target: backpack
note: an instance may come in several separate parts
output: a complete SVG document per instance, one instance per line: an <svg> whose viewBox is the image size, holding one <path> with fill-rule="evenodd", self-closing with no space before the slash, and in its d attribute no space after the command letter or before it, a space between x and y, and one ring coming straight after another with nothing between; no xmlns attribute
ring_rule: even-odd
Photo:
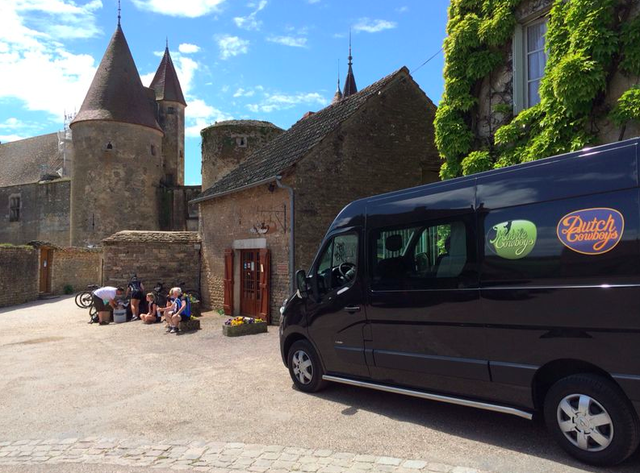
<svg viewBox="0 0 640 473"><path fill-rule="evenodd" d="M140 280L136 279L134 279L129 282L129 288L130 288L132 292L141 291L142 289Z"/></svg>
<svg viewBox="0 0 640 473"><path fill-rule="evenodd" d="M182 300L183 302L186 306L183 312L181 313L184 314L186 316L191 316L191 302L189 297L187 294Z"/></svg>

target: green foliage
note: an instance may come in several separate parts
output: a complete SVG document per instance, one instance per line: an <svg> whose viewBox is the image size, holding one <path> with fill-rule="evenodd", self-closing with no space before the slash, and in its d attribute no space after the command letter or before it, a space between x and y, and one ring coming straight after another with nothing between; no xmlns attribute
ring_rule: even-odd
<svg viewBox="0 0 640 473"><path fill-rule="evenodd" d="M621 37L622 45L622 60L620 66L623 71L630 75L640 76L640 14L623 26Z"/></svg>
<svg viewBox="0 0 640 473"><path fill-rule="evenodd" d="M548 20L544 46L548 54L546 69L539 90L541 100L539 104L524 111L496 131L492 143L481 142L475 138L469 124L474 123L477 101L475 96L477 84L504 62L501 50L511 40L516 24L514 10L523 0L452 0L449 10L448 37L445 41L445 92L435 119L436 144L444 161L439 175L445 179L540 159L551 155L577 150L596 142L596 135L591 125L607 112L598 103L606 91L612 68L620 58L620 69L627 74L640 75L640 14L620 27L616 25L623 0L554 0ZM610 117L619 125L631 120L640 120L640 88L634 88L623 94ZM499 113L509 121L512 113L510 105L493 105L493 113Z"/></svg>
<svg viewBox="0 0 640 473"><path fill-rule="evenodd" d="M74 293L74 289L72 285L67 284L63 286L63 290L64 294L69 295Z"/></svg>
<svg viewBox="0 0 640 473"><path fill-rule="evenodd" d="M614 122L615 123L620 126L629 121L636 121L640 122L640 87L636 86L625 92L620 98L616 106L611 113L611 117Z"/></svg>

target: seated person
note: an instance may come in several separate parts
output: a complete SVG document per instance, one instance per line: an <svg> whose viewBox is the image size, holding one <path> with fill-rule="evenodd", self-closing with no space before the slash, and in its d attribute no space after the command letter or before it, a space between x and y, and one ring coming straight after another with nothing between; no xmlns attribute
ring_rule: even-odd
<svg viewBox="0 0 640 473"><path fill-rule="evenodd" d="M160 313L155 302L155 295L152 293L147 293L146 297L148 308L148 312L145 314L141 314L140 318L145 324L149 324L161 321L160 320Z"/></svg>
<svg viewBox="0 0 640 473"><path fill-rule="evenodd" d="M109 324L111 318L111 314L117 305L115 301L116 297L121 297L124 293L124 289L120 287L105 286L94 290L92 294L94 306L98 312L99 325L104 325Z"/></svg>
<svg viewBox="0 0 640 473"><path fill-rule="evenodd" d="M170 333L179 333L179 323L182 321L188 321L190 318L189 306L186 300L181 299L182 293L181 288L176 287L171 290L171 295L175 298L173 310L169 310L165 316L165 320L167 321L169 327L167 331Z"/></svg>

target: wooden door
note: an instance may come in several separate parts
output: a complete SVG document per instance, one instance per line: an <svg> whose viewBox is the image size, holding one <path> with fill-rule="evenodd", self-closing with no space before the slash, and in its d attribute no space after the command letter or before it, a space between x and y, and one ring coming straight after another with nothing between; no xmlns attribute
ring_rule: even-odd
<svg viewBox="0 0 640 473"><path fill-rule="evenodd" d="M260 276L259 311L259 317L266 321L267 323L271 323L270 312L270 253L268 249L263 249L259 251Z"/></svg>
<svg viewBox="0 0 640 473"><path fill-rule="evenodd" d="M39 293L49 293L51 285L51 261L53 254L52 249L46 248L41 248L40 261L40 265L39 278L40 282Z"/></svg>
<svg viewBox="0 0 640 473"><path fill-rule="evenodd" d="M260 309L260 277L261 271L259 253L260 250L242 250L240 255L241 275L241 291L240 311L242 315L253 317L257 317Z"/></svg>

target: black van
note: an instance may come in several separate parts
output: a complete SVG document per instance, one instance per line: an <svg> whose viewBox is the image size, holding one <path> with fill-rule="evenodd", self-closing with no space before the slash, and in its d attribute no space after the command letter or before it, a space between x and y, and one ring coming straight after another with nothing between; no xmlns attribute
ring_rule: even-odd
<svg viewBox="0 0 640 473"><path fill-rule="evenodd" d="M621 462L634 452L640 440L640 203L638 138L525 164L359 200L348 205L333 222L308 273L297 271L298 292L281 307L280 339L282 356L298 389L315 392L331 381L512 414L529 419L539 410L553 435L570 454L590 464L607 465Z"/></svg>

